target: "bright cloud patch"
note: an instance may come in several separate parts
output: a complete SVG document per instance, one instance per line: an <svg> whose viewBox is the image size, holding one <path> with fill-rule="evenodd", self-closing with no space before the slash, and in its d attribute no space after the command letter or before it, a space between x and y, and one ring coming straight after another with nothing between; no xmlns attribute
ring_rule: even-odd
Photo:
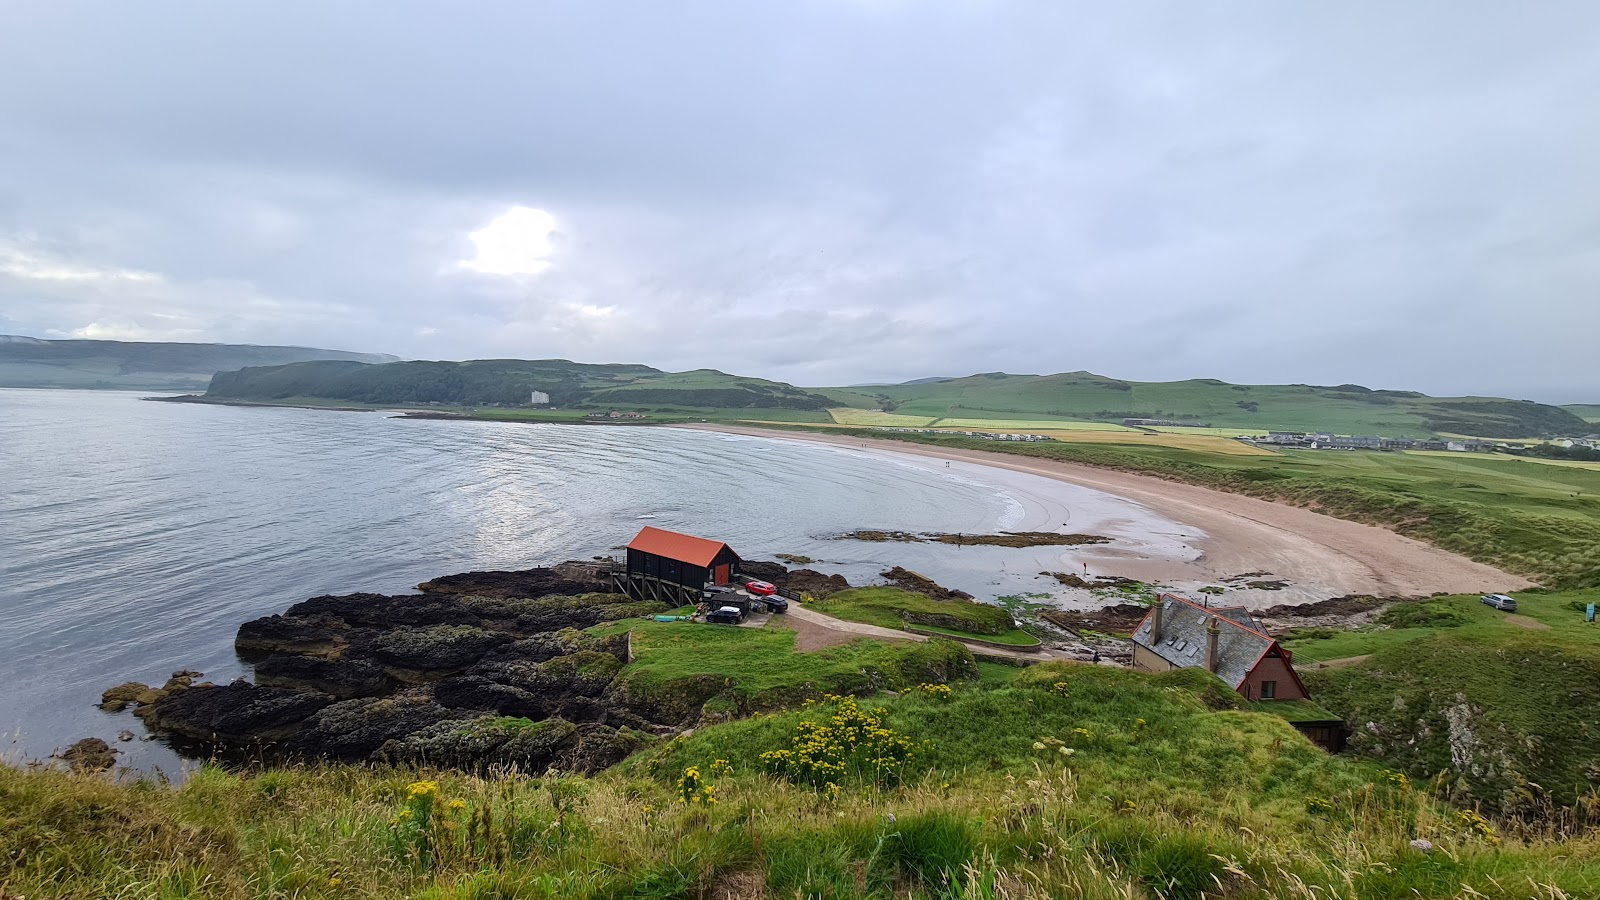
<svg viewBox="0 0 1600 900"><path fill-rule="evenodd" d="M477 249L476 258L460 262L462 267L486 274L507 276L537 274L549 268L553 247L552 238L556 225L554 217L544 210L515 205L481 229L469 234Z"/></svg>

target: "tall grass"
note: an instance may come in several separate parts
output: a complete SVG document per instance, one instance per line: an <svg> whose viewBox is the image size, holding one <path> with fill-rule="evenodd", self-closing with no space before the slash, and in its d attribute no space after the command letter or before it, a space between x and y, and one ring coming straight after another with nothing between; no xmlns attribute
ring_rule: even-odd
<svg viewBox="0 0 1600 900"><path fill-rule="evenodd" d="M1504 834L1497 845L1466 829L1424 789L1385 776L1375 767L1322 755L1279 721L1209 703L1198 677L1143 679L1123 673L1043 665L1004 686L962 685L948 699L922 690L883 699L892 726L934 749L895 787L853 781L832 796L765 775L749 753L780 746L805 710L706 728L592 779L502 773L493 777L363 766L330 766L235 772L207 766L183 786L113 781L59 772L0 769L0 896L158 898L746 898L1233 898L1600 897L1600 842L1590 835L1563 840ZM673 789L686 764L715 781L716 804L682 803ZM1075 752L1032 745L1054 734ZM1431 854L1411 848L1414 838L1433 842Z"/></svg>

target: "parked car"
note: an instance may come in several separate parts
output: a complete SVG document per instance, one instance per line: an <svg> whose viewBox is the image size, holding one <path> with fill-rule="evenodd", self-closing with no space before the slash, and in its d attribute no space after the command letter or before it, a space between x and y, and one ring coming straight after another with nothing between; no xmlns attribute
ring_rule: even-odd
<svg viewBox="0 0 1600 900"><path fill-rule="evenodd" d="M774 594L761 598L768 608L772 613L782 614L787 612L789 604L787 598Z"/></svg>
<svg viewBox="0 0 1600 900"><path fill-rule="evenodd" d="M743 611L738 606L721 606L706 615L706 622L736 625L740 623L744 617Z"/></svg>
<svg viewBox="0 0 1600 900"><path fill-rule="evenodd" d="M1486 594L1481 597L1481 601L1485 604L1497 609L1508 612L1515 612L1517 609L1517 602L1511 597L1501 594Z"/></svg>
<svg viewBox="0 0 1600 900"><path fill-rule="evenodd" d="M776 593L776 588L773 584L763 581L750 581L744 586L748 593L758 596L769 596Z"/></svg>

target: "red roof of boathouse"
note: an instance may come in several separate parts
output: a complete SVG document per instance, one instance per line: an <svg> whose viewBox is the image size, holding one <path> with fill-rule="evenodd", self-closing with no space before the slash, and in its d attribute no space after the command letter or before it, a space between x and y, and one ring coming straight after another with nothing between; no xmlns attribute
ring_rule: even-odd
<svg viewBox="0 0 1600 900"><path fill-rule="evenodd" d="M702 567L709 567L724 549L729 549L725 543L653 527L645 526L626 548Z"/></svg>

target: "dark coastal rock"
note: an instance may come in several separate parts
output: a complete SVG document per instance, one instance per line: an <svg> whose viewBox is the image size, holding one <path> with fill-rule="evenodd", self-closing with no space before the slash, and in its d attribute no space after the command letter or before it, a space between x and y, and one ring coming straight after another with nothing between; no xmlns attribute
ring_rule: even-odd
<svg viewBox="0 0 1600 900"><path fill-rule="evenodd" d="M780 581L775 583L787 592L796 595L807 594L817 599L852 588L850 584L842 575L828 575L809 569L800 569L789 573Z"/></svg>
<svg viewBox="0 0 1600 900"><path fill-rule="evenodd" d="M647 745L648 739L643 735L630 729L619 729L604 725L582 725L577 728L576 740L556 756L555 767L563 771L592 774L617 764Z"/></svg>
<svg viewBox="0 0 1600 900"><path fill-rule="evenodd" d="M924 575L896 566L880 574L890 584L910 592L919 593L937 600L961 599L970 600L974 597L963 591L945 588Z"/></svg>
<svg viewBox="0 0 1600 900"><path fill-rule="evenodd" d="M382 666L368 660L354 659L331 660L312 656L274 654L258 663L255 668L256 681L259 685L321 692L340 699L377 696L387 693L395 686Z"/></svg>
<svg viewBox="0 0 1600 900"><path fill-rule="evenodd" d="M575 596L555 595L533 599L516 598L465 597L461 601L483 619L486 627L518 634L530 634L568 629L581 629L605 622L666 611L669 607L664 603L634 600L625 595L592 593Z"/></svg>
<svg viewBox="0 0 1600 900"><path fill-rule="evenodd" d="M549 568L535 568L527 570L470 572L438 578L418 584L418 590L437 595L467 595L502 599L543 597L550 595L574 595L609 590L609 582L596 576L589 578L573 578L570 570L564 572Z"/></svg>
<svg viewBox="0 0 1600 900"><path fill-rule="evenodd" d="M594 636L572 628L565 628L559 631L535 635L497 647L485 656L481 664L512 662L541 663L557 657L584 651L608 652L624 663L628 661L629 643L627 634Z"/></svg>
<svg viewBox="0 0 1600 900"><path fill-rule="evenodd" d="M235 650L243 654L276 653L289 653L305 655L332 656L341 651L347 641L344 634L349 626L341 619L331 616L316 616L272 615L247 622L240 626L235 639Z"/></svg>
<svg viewBox="0 0 1600 900"><path fill-rule="evenodd" d="M279 741L295 734L305 720L333 702L333 698L325 694L254 685L242 680L226 686L198 686L165 696L139 709L137 714L153 729L199 742L249 745Z"/></svg>
<svg viewBox="0 0 1600 900"><path fill-rule="evenodd" d="M430 595L399 595L393 596L365 593L345 595L326 595L312 598L293 605L287 611L288 616L305 618L330 617L351 624L385 629L397 626L482 625L481 619L455 598Z"/></svg>
<svg viewBox="0 0 1600 900"><path fill-rule="evenodd" d="M380 636L372 650L373 660L383 665L390 675L402 681L417 683L464 671L494 648L511 640L508 635L488 632L476 627L461 625L438 625L430 627L404 627L385 632Z"/></svg>
<svg viewBox="0 0 1600 900"><path fill-rule="evenodd" d="M513 685L496 682L480 676L471 675L440 681L432 687L435 701L447 708L495 713L499 715L540 719L545 718L546 702L533 693Z"/></svg>
<svg viewBox="0 0 1600 900"><path fill-rule="evenodd" d="M109 712L133 706L151 731L171 737L184 752L354 760L383 758L445 765L515 767L537 772L551 766L587 771L613 763L641 741L640 733L663 728L652 709L691 721L703 700L671 698L676 688L630 709L611 700L612 685L630 657L628 634L594 636L581 630L598 624L665 611L666 604L602 592L604 565L573 563L556 570L474 573L437 580L422 594L393 596L368 593L318 596L293 605L285 614L258 618L240 627L235 648L255 663L256 685L242 680L224 687L194 683L200 673L178 672L160 689L133 682L107 691L101 702ZM481 720L500 724L467 727Z"/></svg>
<svg viewBox="0 0 1600 900"><path fill-rule="evenodd" d="M706 701L727 691L729 686L728 680L720 676L708 674L675 679L668 688L648 684L638 679L615 678L601 699L607 707L635 715L646 721L676 726L690 726L699 719Z"/></svg>
<svg viewBox="0 0 1600 900"><path fill-rule="evenodd" d="M576 725L560 718L536 722L518 718L486 717L463 722L444 722L386 743L374 757L388 763L456 768L473 771L518 771L537 775L551 768L589 775L614 765L648 744L648 738L636 731L599 724Z"/></svg>
<svg viewBox="0 0 1600 900"><path fill-rule="evenodd" d="M68 763L73 771L85 773L105 771L115 764L116 751L100 738L83 738L58 754L58 758Z"/></svg>
<svg viewBox="0 0 1600 900"><path fill-rule="evenodd" d="M739 567L740 574L759 580L771 582L775 584L779 583L788 575L789 571L787 567L779 563L770 561L749 560L740 562Z"/></svg>
<svg viewBox="0 0 1600 900"><path fill-rule="evenodd" d="M445 721L466 722L469 718L457 710L447 710L427 696L407 696L346 700L326 705L305 721L304 726L285 746L291 754L346 760L363 760L372 757L384 744Z"/></svg>

